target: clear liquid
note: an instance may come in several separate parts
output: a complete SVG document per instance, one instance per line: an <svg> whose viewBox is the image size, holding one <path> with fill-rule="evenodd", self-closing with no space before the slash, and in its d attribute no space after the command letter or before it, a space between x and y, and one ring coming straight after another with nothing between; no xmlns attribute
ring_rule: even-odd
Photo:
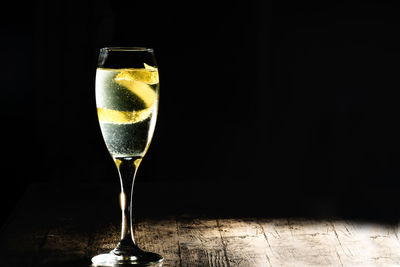
<svg viewBox="0 0 400 267"><path fill-rule="evenodd" d="M114 158L121 157L143 157L150 143L154 130L158 106L158 69L145 65L146 68L140 69L112 69L98 68L96 75L96 101L99 120L103 137L109 152Z"/></svg>

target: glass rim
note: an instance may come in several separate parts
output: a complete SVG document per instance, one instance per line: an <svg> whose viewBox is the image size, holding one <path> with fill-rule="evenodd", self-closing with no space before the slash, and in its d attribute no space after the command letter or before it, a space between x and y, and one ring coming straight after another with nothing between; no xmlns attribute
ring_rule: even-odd
<svg viewBox="0 0 400 267"><path fill-rule="evenodd" d="M154 51L153 48L141 47L104 47L100 49L101 52L105 52L114 51L120 52L124 51L129 52L152 52Z"/></svg>

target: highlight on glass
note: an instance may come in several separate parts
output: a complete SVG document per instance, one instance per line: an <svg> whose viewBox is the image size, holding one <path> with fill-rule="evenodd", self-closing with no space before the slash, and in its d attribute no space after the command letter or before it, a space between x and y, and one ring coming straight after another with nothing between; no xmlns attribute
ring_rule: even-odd
<svg viewBox="0 0 400 267"><path fill-rule="evenodd" d="M111 252L98 255L92 258L92 263L97 266L139 265L143 266L154 265L160 266L163 260L162 256L155 253L144 251L137 246L133 235L132 214L132 193L137 170L149 147L155 127L158 109L159 93L159 81L158 70L153 49L138 47L107 47L100 49L96 74L96 100L98 119L105 144L118 170L121 188L120 201L122 213L121 237L119 242Z"/></svg>

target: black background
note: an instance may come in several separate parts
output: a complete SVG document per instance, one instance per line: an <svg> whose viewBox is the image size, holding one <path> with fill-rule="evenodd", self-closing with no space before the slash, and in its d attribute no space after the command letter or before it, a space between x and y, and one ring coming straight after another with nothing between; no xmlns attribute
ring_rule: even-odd
<svg viewBox="0 0 400 267"><path fill-rule="evenodd" d="M400 6L393 1L321 1L317 3L277 1L92 1L88 0L59 2L42 0L26 5L15 2L2 8L0 29L2 122L1 207L6 217L29 183L45 182L68 183L118 182L116 170L103 142L97 120L94 93L95 70L99 48L107 46L139 46L154 47L159 66L161 90L160 112L153 142L139 170L138 183L159 181L167 184L217 184L217 190L194 192L198 206L218 190L224 198L225 210L252 210L269 217L277 213L293 215L300 214L320 216L331 215L383 220L392 220L399 216L400 167L398 118Z"/></svg>

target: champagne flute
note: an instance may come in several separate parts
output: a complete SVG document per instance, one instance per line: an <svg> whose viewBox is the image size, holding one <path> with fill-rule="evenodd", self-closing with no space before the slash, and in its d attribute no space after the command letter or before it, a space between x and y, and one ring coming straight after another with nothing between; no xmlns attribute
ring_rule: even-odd
<svg viewBox="0 0 400 267"><path fill-rule="evenodd" d="M107 47L100 50L96 75L96 101L98 117L102 134L107 148L115 163L119 173L121 188L120 201L122 213L122 221L121 238L116 248L109 253L98 255L92 258L92 263L96 266L114 266L131 264L138 265L162 265L163 257L155 253L142 251L134 242L132 219L132 191L137 170L150 144L155 126L158 108L159 88L158 70L155 59L153 49L137 47Z"/></svg>

